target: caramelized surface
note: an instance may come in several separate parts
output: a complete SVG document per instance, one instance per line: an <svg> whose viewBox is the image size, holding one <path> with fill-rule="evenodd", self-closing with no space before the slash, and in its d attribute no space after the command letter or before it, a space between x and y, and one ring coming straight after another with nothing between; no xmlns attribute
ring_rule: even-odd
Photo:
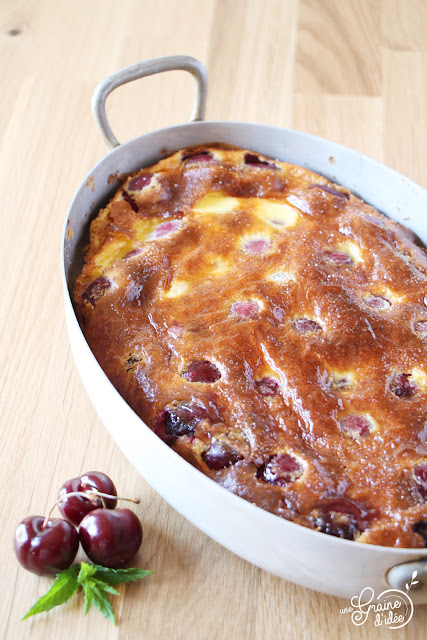
<svg viewBox="0 0 427 640"><path fill-rule="evenodd" d="M87 341L110 380L142 419L163 439L200 470L236 494L277 515L333 535L374 544L409 547L427 547L427 255L413 241L412 234L342 188L305 169L259 156L254 153L218 145L184 150L130 177L92 223L86 263L75 287L75 304Z"/></svg>

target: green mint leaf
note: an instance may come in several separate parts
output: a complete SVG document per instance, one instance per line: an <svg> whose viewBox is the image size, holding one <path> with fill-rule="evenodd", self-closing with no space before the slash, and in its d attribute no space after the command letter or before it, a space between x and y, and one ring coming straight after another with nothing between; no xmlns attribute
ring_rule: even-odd
<svg viewBox="0 0 427 640"><path fill-rule="evenodd" d="M118 591L112 586L103 581L96 578L88 578L88 580L92 586L93 587L105 592L110 593L114 595L120 595L120 592Z"/></svg>
<svg viewBox="0 0 427 640"><path fill-rule="evenodd" d="M120 569L113 569L97 565L93 565L96 569L95 577L111 585L117 585L123 583L131 583L142 579L154 573L153 571L136 568Z"/></svg>
<svg viewBox="0 0 427 640"><path fill-rule="evenodd" d="M131 583L142 579L154 573L154 572L137 568L119 569L112 569L98 565L82 562L58 573L53 583L48 591L36 601L22 619L23 620L31 616L50 609L66 602L74 595L81 585L84 595L84 614L86 615L93 604L101 611L106 618L116 625L112 604L108 598L108 594L117 595L121 594L113 587L122 583Z"/></svg>
<svg viewBox="0 0 427 640"><path fill-rule="evenodd" d="M68 601L74 595L78 589L79 585L77 578L79 571L79 566L75 565L58 573L54 581L49 590L36 601L21 619L22 620L26 619L41 612L49 610Z"/></svg>
<svg viewBox="0 0 427 640"><path fill-rule="evenodd" d="M112 605L107 594L120 595L113 585L118 585L122 583L130 583L144 578L153 573L152 571L135 568L123 569L112 569L94 564L81 563L81 568L78 576L78 580L82 587L84 592L84 611L86 615L92 605L95 605L107 619L116 624Z"/></svg>
<svg viewBox="0 0 427 640"><path fill-rule="evenodd" d="M85 562L81 562L80 566L80 570L77 579L80 585L81 584L83 583L85 579L92 576L96 573L97 565L91 564Z"/></svg>
<svg viewBox="0 0 427 640"><path fill-rule="evenodd" d="M113 587L97 579L92 576L88 576L81 581L81 585L84 593L84 613L86 616L93 603L114 625L115 623L113 609L107 594L110 593L116 595L120 595L120 593Z"/></svg>
<svg viewBox="0 0 427 640"><path fill-rule="evenodd" d="M104 590L99 589L97 585L91 585L92 597L92 602L101 612L109 621L116 625L116 623L112 605L107 595Z"/></svg>
<svg viewBox="0 0 427 640"><path fill-rule="evenodd" d="M87 614L91 607L93 601L91 584L89 582L85 581L82 585L83 592L84 596L84 615L88 615Z"/></svg>

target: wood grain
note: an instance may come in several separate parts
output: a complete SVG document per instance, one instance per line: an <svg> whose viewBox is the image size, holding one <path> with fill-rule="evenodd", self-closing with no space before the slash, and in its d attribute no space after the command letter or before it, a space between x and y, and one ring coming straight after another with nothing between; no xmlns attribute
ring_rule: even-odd
<svg viewBox="0 0 427 640"><path fill-rule="evenodd" d="M105 152L90 113L90 97L97 83L109 73L135 61L179 52L197 57L207 65L209 76L208 118L264 122L301 129L353 147L386 163L427 186L427 132L425 116L427 104L427 3L423 0L198 0L121 1L3 0L0 4L0 43L2 99L0 103L0 205L3 232L0 236L1 286L2 294L0 344L2 358L1 391L0 484L2 501L0 529L1 638L39 640L62 638L178 640L316 638L390 638L391 632L368 623L358 629L338 610L349 603L293 585L255 568L213 542L170 508L133 469L110 438L93 409L78 376L70 351L64 318L59 263L61 231L68 205L79 182ZM59 609L21 623L20 616L51 582L21 570L13 554L11 540L15 524L27 514L46 512L63 480L95 467L112 475L121 493L141 496L143 502L136 509L143 522L145 539L136 563L157 573L142 583L124 588L114 604L120 626L113 628L96 610L83 617L81 597ZM117 137L122 141L157 127L187 121L192 106L193 81L182 73L172 73L125 86L108 99L108 113ZM410 624L392 637L422 638L427 622L427 607L418 607Z"/></svg>
<svg viewBox="0 0 427 640"><path fill-rule="evenodd" d="M380 20L380 0L325 0L301 0L296 57L295 88L297 92L320 94L376 95L380 92L381 78L380 44L381 32L379 28Z"/></svg>

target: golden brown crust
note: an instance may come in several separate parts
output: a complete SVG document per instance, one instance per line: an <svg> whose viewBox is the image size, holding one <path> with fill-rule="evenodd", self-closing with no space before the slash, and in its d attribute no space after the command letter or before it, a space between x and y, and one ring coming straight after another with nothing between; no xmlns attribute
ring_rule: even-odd
<svg viewBox="0 0 427 640"><path fill-rule="evenodd" d="M90 245L73 297L89 346L114 385L142 419L192 464L231 491L280 516L333 535L388 546L417 547L427 545L427 255L414 242L412 234L348 192L307 169L272 160L249 151L211 145L184 150L129 177L91 226Z"/></svg>

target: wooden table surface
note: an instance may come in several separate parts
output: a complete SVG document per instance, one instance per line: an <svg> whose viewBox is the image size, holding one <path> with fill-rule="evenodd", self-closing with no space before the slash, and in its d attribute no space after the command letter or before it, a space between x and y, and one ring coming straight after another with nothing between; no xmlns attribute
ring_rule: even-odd
<svg viewBox="0 0 427 640"><path fill-rule="evenodd" d="M151 489L126 460L97 417L78 375L70 350L64 316L60 271L61 232L67 208L80 181L105 151L90 112L90 97L97 83L111 72L140 60L170 54L190 54L206 64L209 76L208 119L252 121L299 129L337 141L372 156L427 187L427 0L123 0L119 2L95 0L0 0L0 116L1 290L1 384L0 637L52 640L58 638L175 640L317 638L422 638L427 624L427 607L417 607L412 621L401 631L388 631L368 623L357 629L339 610L349 602L287 583L234 556L188 523ZM138 584L123 588L114 605L119 624L115 629L95 608L84 618L81 595L67 605L21 623L18 619L51 582L24 571L16 562L11 541L15 525L28 514L45 514L63 481L93 468L111 474L122 494L142 496L142 503L135 509L143 521L145 540L136 561L139 566L155 570L157 574ZM125 86L110 97L107 111L117 137L122 141L159 127L187 121L193 102L193 80L180 71Z"/></svg>

